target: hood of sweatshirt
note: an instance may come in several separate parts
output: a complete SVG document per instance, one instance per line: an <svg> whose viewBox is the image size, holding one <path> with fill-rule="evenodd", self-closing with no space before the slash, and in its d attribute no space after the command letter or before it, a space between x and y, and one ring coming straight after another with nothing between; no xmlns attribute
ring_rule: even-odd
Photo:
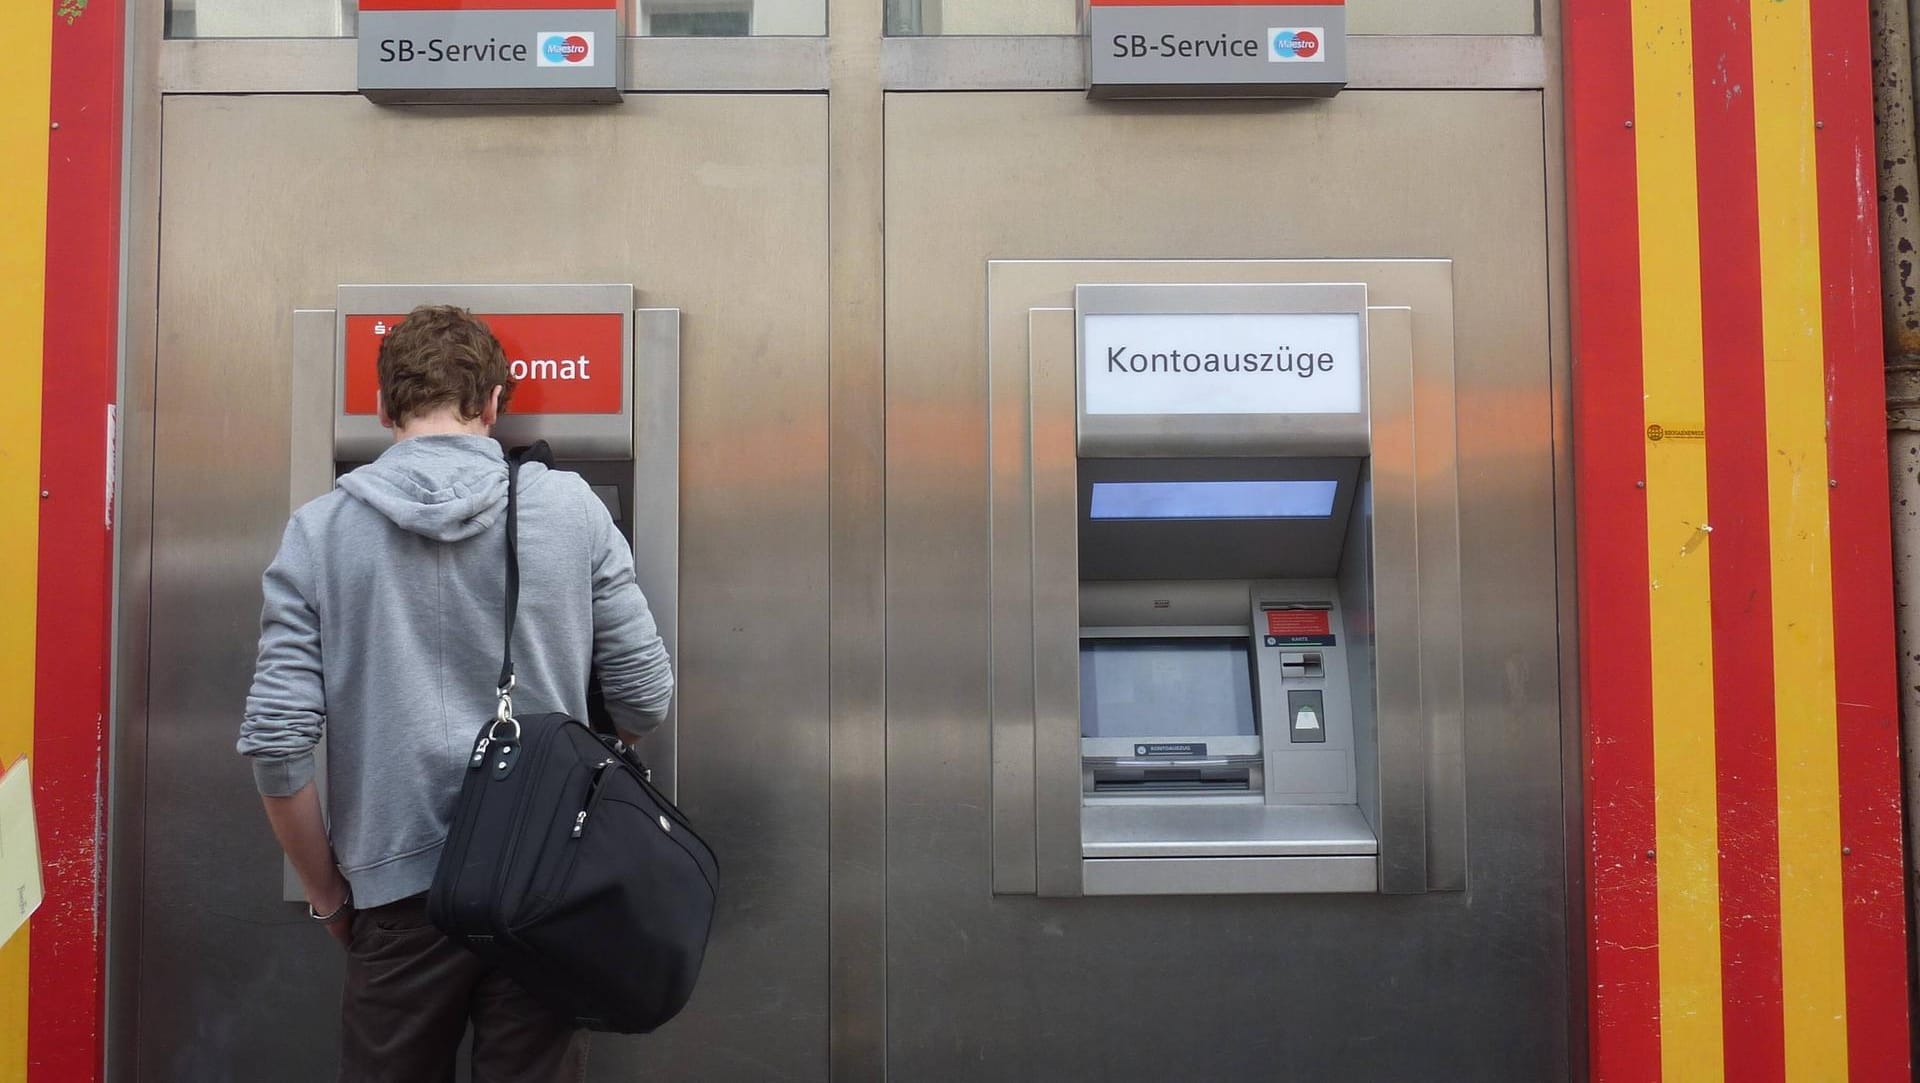
<svg viewBox="0 0 1920 1083"><path fill-rule="evenodd" d="M501 446L491 438L460 434L419 436L396 442L375 461L341 477L338 487L409 532L443 542L459 541L486 531L506 509L507 469ZM522 467L521 490L546 467L533 462Z"/></svg>

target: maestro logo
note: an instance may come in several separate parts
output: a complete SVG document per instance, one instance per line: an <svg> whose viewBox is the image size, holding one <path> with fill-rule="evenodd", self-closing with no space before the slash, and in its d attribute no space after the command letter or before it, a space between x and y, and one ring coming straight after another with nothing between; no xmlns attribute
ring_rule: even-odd
<svg viewBox="0 0 1920 1083"><path fill-rule="evenodd" d="M1273 62L1321 62L1325 60L1324 44L1325 28L1268 28L1268 61Z"/></svg>
<svg viewBox="0 0 1920 1083"><path fill-rule="evenodd" d="M541 67L594 66L594 32L539 32L536 42L536 62Z"/></svg>

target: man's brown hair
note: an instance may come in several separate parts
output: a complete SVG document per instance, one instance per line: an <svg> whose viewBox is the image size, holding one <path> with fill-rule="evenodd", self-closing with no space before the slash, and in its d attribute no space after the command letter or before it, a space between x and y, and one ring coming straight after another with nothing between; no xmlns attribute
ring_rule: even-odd
<svg viewBox="0 0 1920 1083"><path fill-rule="evenodd" d="M471 421L483 415L492 387L501 387L499 410L504 413L516 385L501 345L486 324L463 308L445 305L419 306L382 338L377 367L383 413L396 426L445 404L456 404L461 421Z"/></svg>

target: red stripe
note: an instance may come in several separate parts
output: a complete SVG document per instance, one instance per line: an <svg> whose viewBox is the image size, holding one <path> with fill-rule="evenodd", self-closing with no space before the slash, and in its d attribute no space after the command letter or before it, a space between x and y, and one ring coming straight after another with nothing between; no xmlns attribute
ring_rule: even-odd
<svg viewBox="0 0 1920 1083"><path fill-rule="evenodd" d="M458 11L585 11L618 10L618 0L360 0L359 10L363 12Z"/></svg>
<svg viewBox="0 0 1920 1083"><path fill-rule="evenodd" d="M1830 473L1839 483L1830 491L1841 836L1850 853L1842 858L1849 1061L1853 1080L1910 1079L1898 717L1878 265L1876 171L1867 7L1852 0L1812 0L1815 115L1823 125L1816 135L1824 325L1828 384Z"/></svg>
<svg viewBox="0 0 1920 1083"><path fill-rule="evenodd" d="M1570 6L1566 50L1568 81L1577 496L1583 713L1585 726L1590 1058L1595 1083L1649 1083L1660 1078L1658 927L1653 851L1655 838L1646 507L1642 488L1645 460L1635 145L1633 138L1632 32L1626 0L1597 0Z"/></svg>
<svg viewBox="0 0 1920 1083"><path fill-rule="evenodd" d="M29 1079L62 1082L98 1079L102 1070L105 765L112 535L105 522L107 407L114 395L117 361L120 133L123 9L119 0L93 0L75 20L53 19L50 138L42 418L39 534L34 771L47 894L30 939L28 1046Z"/></svg>
<svg viewBox="0 0 1920 1083"><path fill-rule="evenodd" d="M1711 575L1722 938L1721 942L1725 1078L1762 1083L1786 1077L1781 964L1779 862L1767 441L1751 27L1748 0L1692 0L1702 287L1702 315L1709 516L1712 524Z"/></svg>

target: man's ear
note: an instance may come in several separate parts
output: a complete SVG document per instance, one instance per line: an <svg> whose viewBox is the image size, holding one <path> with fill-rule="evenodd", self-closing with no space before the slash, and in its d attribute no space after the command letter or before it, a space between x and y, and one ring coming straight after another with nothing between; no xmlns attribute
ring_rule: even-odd
<svg viewBox="0 0 1920 1083"><path fill-rule="evenodd" d="M482 423L490 429L497 423L499 415L499 405L503 387L499 385L494 385L489 395L488 401L482 412L481 419Z"/></svg>
<svg viewBox="0 0 1920 1083"><path fill-rule="evenodd" d="M382 427L389 429L395 429L394 421L388 417L381 392L376 389L376 414Z"/></svg>

